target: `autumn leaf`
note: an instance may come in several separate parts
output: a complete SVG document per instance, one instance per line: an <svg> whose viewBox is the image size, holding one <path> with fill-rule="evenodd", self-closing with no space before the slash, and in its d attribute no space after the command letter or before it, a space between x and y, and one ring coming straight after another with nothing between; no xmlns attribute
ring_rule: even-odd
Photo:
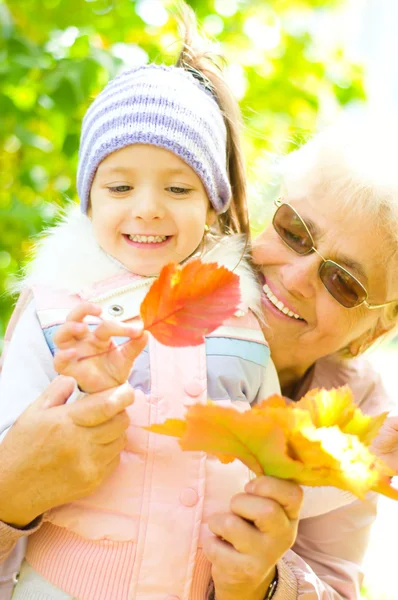
<svg viewBox="0 0 398 600"><path fill-rule="evenodd" d="M188 408L185 420L171 419L162 424L151 425L149 431L178 437L182 450L204 451L217 457L226 463L238 458L257 475L265 474L292 480L300 484L310 486L334 486L352 493L361 498L372 490L398 500L398 491L391 487L390 478L393 473L382 461L372 454L368 446L386 416L371 417L364 415L356 405L348 386L333 390L313 390L299 402L293 403L280 396L273 396L246 412L239 412L233 408L218 406L214 403L196 404Z"/></svg>
<svg viewBox="0 0 398 600"><path fill-rule="evenodd" d="M307 393L295 406L305 409L309 411L313 422L316 427L329 427L335 425L339 427L344 433L350 433L357 436L364 444L368 445L376 436L388 413L383 413L375 417L364 415L354 402L351 390L348 386L344 386L337 389L327 390L314 389Z"/></svg>
<svg viewBox="0 0 398 600"><path fill-rule="evenodd" d="M167 346L195 346L203 343L205 335L209 334L217 328L228 318L232 317L238 308L240 300L239 277L226 268L215 263L202 263L198 258L182 266L171 263L167 265L162 269L158 279L153 283L140 308L141 317L144 323L144 328L148 331L161 343Z"/></svg>

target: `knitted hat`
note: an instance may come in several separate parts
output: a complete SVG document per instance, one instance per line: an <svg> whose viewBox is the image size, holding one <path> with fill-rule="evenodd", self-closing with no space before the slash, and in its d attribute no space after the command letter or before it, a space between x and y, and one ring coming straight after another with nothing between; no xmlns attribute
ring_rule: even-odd
<svg viewBox="0 0 398 600"><path fill-rule="evenodd" d="M186 162L200 178L215 212L221 213L227 210L231 197L231 190L227 172L226 157L226 128L221 111L213 95L190 72L178 67L151 64L126 71L108 83L89 108L83 120L80 144L77 186L83 212L87 211L91 186L98 166L110 154L132 144L149 144L169 150Z"/></svg>

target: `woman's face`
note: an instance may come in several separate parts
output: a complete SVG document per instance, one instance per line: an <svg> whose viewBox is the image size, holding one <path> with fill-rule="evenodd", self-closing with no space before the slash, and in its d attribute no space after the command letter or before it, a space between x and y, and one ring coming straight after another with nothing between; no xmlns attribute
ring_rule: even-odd
<svg viewBox="0 0 398 600"><path fill-rule="evenodd" d="M363 305L356 308L347 309L337 302L323 285L317 273L322 260L315 252L301 257L285 245L270 224L253 243L253 261L260 266L267 295L263 294L264 317L268 326L265 331L277 369L295 369L299 372L305 370L319 358L341 349L374 328L380 316L381 309L369 310ZM373 219L367 215L354 215L328 198L308 194L299 197L287 196L283 200L293 206L304 221L312 226L315 246L324 257L334 260L354 275L368 291L369 303L382 303L398 296L397 290L388 285L387 276L388 253L392 246L386 242L385 232L377 228ZM279 302L279 308L274 305Z"/></svg>

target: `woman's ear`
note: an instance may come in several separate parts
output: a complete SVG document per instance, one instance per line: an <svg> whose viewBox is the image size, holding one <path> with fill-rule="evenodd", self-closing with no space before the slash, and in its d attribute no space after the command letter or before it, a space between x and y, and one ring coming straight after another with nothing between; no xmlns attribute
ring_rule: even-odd
<svg viewBox="0 0 398 600"><path fill-rule="evenodd" d="M371 346L377 339L381 337L387 333L392 329L393 325L387 326L387 327L383 325L379 320L374 329L366 331L360 336L354 340L348 345L348 349L349 353L353 358L361 354Z"/></svg>

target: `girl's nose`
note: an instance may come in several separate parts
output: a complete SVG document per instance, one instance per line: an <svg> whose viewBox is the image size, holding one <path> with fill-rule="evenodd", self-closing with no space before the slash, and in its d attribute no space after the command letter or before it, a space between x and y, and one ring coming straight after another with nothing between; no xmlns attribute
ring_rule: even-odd
<svg viewBox="0 0 398 600"><path fill-rule="evenodd" d="M152 190L146 188L136 194L134 198L134 204L132 209L133 217L137 219L141 219L145 221L150 221L160 219L164 217L165 211L164 203L159 194Z"/></svg>

